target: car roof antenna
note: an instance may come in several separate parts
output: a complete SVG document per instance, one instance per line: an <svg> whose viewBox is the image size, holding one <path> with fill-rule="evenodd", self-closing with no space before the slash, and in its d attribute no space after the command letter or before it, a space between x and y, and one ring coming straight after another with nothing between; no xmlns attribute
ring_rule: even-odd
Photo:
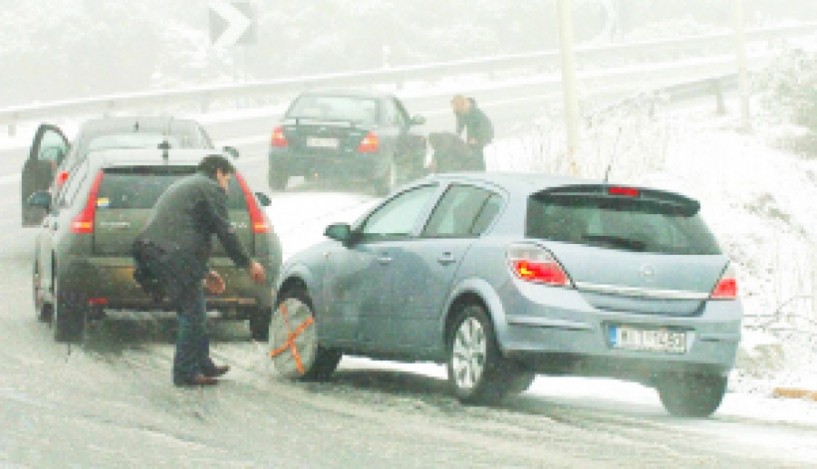
<svg viewBox="0 0 817 469"><path fill-rule="evenodd" d="M170 129L173 119L171 115L167 122L166 128L164 134L164 140L157 147L163 151L162 156L165 163L167 163L169 158L169 150L171 146L169 142Z"/></svg>
<svg viewBox="0 0 817 469"><path fill-rule="evenodd" d="M603 183L606 184L609 182L609 175L613 166L615 159L617 153L619 140L623 129L619 126L613 146L613 152L605 172Z"/></svg>

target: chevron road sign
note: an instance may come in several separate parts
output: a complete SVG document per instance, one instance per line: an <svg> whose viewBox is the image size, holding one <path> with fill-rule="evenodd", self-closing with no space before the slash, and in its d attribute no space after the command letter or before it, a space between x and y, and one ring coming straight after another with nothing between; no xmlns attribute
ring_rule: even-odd
<svg viewBox="0 0 817 469"><path fill-rule="evenodd" d="M209 3L210 31L211 40L214 47L228 47L238 44L250 44L256 42L256 22L254 10L249 2L229 2L222 0L218 0Z"/></svg>

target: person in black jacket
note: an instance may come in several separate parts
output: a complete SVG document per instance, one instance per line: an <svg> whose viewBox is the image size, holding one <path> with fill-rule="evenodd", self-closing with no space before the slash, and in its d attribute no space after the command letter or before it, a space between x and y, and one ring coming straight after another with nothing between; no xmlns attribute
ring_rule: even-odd
<svg viewBox="0 0 817 469"><path fill-rule="evenodd" d="M133 250L136 263L135 277L157 300L166 296L177 310L178 332L173 368L173 382L177 385L210 385L218 383L216 378L230 370L227 365L215 366L209 355L209 341L206 330L206 311L204 287L212 294L222 293L226 286L219 274L208 266L212 237L215 234L231 259L240 268L246 268L254 281L259 285L265 281L264 267L249 258L228 219L226 190L235 167L222 155L209 155L202 160L195 174L183 178L171 185L159 199L149 217L145 227L135 240Z"/></svg>
<svg viewBox="0 0 817 469"><path fill-rule="evenodd" d="M452 109L456 117L456 134L461 136L464 129L466 134L465 139L466 144L470 147L476 158L481 164L481 170L485 171L484 147L492 141L494 134L493 126L491 121L487 116L477 105L475 99L456 94L452 99L451 103Z"/></svg>

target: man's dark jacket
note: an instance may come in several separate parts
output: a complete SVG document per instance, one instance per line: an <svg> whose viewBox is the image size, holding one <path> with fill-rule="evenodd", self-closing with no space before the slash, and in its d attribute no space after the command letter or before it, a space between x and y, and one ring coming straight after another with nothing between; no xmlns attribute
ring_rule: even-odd
<svg viewBox="0 0 817 469"><path fill-rule="evenodd" d="M476 140L476 147L481 148L490 143L494 136L493 126L490 120L487 116L477 105L476 101L472 98L468 98L471 105L468 113L456 113L456 134L461 136L463 129L466 131L466 143L472 139Z"/></svg>
<svg viewBox="0 0 817 469"><path fill-rule="evenodd" d="M134 277L146 290L157 298L167 294L172 300L193 288L200 288L202 281L209 269L208 263L210 255L213 233L217 236L229 256L239 268L249 267L250 260L228 218L226 193L215 180L200 172L181 179L170 186L157 202L143 230L135 239L133 250L136 267Z"/></svg>

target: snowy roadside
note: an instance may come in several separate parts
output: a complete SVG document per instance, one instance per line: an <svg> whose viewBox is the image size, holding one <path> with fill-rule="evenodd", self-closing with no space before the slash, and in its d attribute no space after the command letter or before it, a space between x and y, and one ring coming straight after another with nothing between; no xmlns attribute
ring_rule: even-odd
<svg viewBox="0 0 817 469"><path fill-rule="evenodd" d="M575 161L580 176L601 178L611 158L615 160L610 176L611 181L656 187L682 193L702 201L702 215L737 268L745 311L744 331L736 369L731 379L730 390L771 395L775 387L817 389L817 304L811 298L817 291L817 206L811 202L817 199L817 162L774 148L768 141L773 133L765 128L752 133L738 133L735 116L718 117L698 108L664 112L655 120L648 120L637 112L622 119L620 115L603 125L587 130L590 149L578 154ZM547 121L539 126L540 135L497 142L488 157L489 170L539 171L569 174L569 168L553 149L561 145L558 125L547 125Z"/></svg>

